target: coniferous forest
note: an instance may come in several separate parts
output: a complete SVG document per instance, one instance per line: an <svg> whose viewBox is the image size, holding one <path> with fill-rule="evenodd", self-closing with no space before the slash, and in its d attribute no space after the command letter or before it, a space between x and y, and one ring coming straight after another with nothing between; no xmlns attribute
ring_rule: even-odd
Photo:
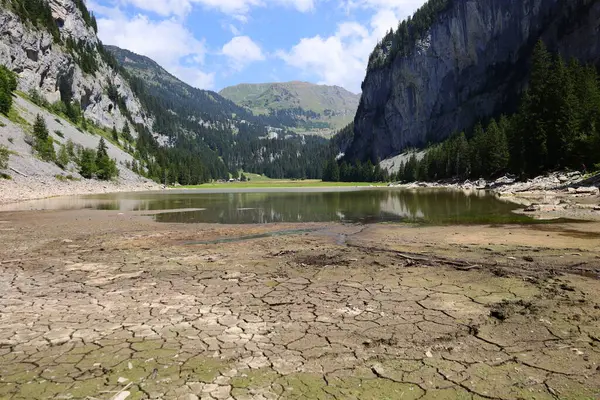
<svg viewBox="0 0 600 400"><path fill-rule="evenodd" d="M550 53L541 40L534 49L529 85L523 94L518 112L510 116L502 115L483 124L479 123L469 132L460 132L441 143L429 146L421 159L414 155L389 179L396 181L429 181L455 178L462 179L494 178L506 173L525 178L560 169L591 170L600 170L600 76L596 67L581 64L575 60L565 60L558 55ZM356 163L350 164L344 161L335 165L329 161L323 179L349 181L359 178L366 181L384 179L372 165Z"/></svg>
<svg viewBox="0 0 600 400"><path fill-rule="evenodd" d="M511 173L521 177L530 177L553 170L566 169L587 170L600 169L600 77L595 67L582 65L575 60L566 61L559 56L551 54L540 40L536 46L533 57L529 87L523 94L519 111L511 116L502 116L497 120L493 119L484 126L477 124L468 138L464 133L459 133L442 143L431 147L420 161L415 158L408 161L395 178L403 181L434 180L452 178L493 178L505 173Z"/></svg>

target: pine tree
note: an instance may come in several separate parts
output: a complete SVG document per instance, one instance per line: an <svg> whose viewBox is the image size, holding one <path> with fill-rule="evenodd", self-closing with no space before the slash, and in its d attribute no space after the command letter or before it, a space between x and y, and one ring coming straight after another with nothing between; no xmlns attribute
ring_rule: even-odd
<svg viewBox="0 0 600 400"><path fill-rule="evenodd" d="M86 148L81 150L79 157L79 172L84 178L91 179L96 172L97 168L96 167L96 152L92 149Z"/></svg>
<svg viewBox="0 0 600 400"><path fill-rule="evenodd" d="M130 128L128 123L126 121L123 128L122 136L126 142L130 143L133 142L133 137L132 137Z"/></svg>
<svg viewBox="0 0 600 400"><path fill-rule="evenodd" d="M551 56L544 43L540 40L536 45L534 50L530 83L528 94L524 98L523 110L525 114L519 134L523 136L524 152L526 155L524 166L525 172L531 175L541 172L545 167L547 163L548 153L548 128L546 123L549 115L549 105L546 95L550 82L549 78L552 65L552 61Z"/></svg>
<svg viewBox="0 0 600 400"><path fill-rule="evenodd" d="M108 156L107 147L103 137L101 138L97 148L95 161L96 167L96 174L98 179L105 180L110 180L118 175L118 170L116 166L116 162Z"/></svg>
<svg viewBox="0 0 600 400"><path fill-rule="evenodd" d="M499 127L495 120L493 118L488 126L484 136L485 140L484 149L482 157L484 161L484 176L489 177L493 176L505 170L508 164L509 157L508 150L508 146L505 134Z"/></svg>
<svg viewBox="0 0 600 400"><path fill-rule="evenodd" d="M118 145L119 141L118 132L117 133L116 127L117 126L113 125L112 132L112 138Z"/></svg>
<svg viewBox="0 0 600 400"><path fill-rule="evenodd" d="M481 149L482 150L484 146L485 134L482 124L478 123L474 128L473 137L471 140L471 144L470 149L471 153L470 158L471 162L471 176L476 179L481 178L484 173L484 167Z"/></svg>
<svg viewBox="0 0 600 400"><path fill-rule="evenodd" d="M67 148L64 144L60 146L60 147L56 162L57 165L64 170L65 169L66 169L68 165L70 160L69 153Z"/></svg>
<svg viewBox="0 0 600 400"><path fill-rule="evenodd" d="M35 140L34 148L42 159L45 161L54 161L56 158L53 142L49 135L49 133L45 121L42 116L38 114L35 121L33 128L33 132Z"/></svg>

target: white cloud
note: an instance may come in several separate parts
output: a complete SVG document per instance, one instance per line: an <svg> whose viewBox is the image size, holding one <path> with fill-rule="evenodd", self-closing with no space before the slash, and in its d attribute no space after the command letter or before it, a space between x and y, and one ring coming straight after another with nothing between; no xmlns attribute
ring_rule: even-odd
<svg viewBox="0 0 600 400"><path fill-rule="evenodd" d="M174 18L155 21L143 15L136 15L130 18L126 17L123 13L113 10L109 16L97 8L91 8L104 16L98 19L99 35L102 41L107 44L111 44L151 58L172 74L192 85L202 88L214 88L214 74L202 72L200 68L204 61L206 50L204 42L199 40L184 26L182 22Z"/></svg>
<svg viewBox="0 0 600 400"><path fill-rule="evenodd" d="M350 8L358 7L374 11L367 27L356 22L343 22L339 24L336 32L328 37L315 36L310 38L303 38L288 51L278 51L278 56L285 61L288 65L298 69L306 76L317 76L321 84L338 85L355 92L360 92L360 84L364 77L369 56L378 40L383 37L390 28L396 29L400 20L405 18L419 7L425 0L360 0L354 2L350 1L345 4Z"/></svg>
<svg viewBox="0 0 600 400"><path fill-rule="evenodd" d="M210 9L214 9L229 15L239 20L243 20L252 7L264 7L270 4L278 4L292 7L301 12L306 12L314 9L314 0L119 0L123 4L129 4L141 10L150 11L165 17L168 16L175 16L182 17L188 14L196 4Z"/></svg>
<svg viewBox="0 0 600 400"><path fill-rule="evenodd" d="M221 53L229 58L231 67L236 70L240 70L252 62L264 60L265 58L261 49L249 36L236 36L223 46Z"/></svg>

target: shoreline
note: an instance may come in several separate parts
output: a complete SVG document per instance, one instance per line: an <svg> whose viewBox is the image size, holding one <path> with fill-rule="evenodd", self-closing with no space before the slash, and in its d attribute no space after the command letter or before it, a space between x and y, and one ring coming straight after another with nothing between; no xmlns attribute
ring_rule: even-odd
<svg viewBox="0 0 600 400"><path fill-rule="evenodd" d="M600 221L600 174L592 176L583 176L577 172L559 172L537 177L524 182L519 182L514 178L505 176L493 181L480 180L476 181L452 182L416 182L408 184L390 184L389 187L409 189L429 188L433 189L437 188L464 191L478 190L487 191L495 195L498 199L519 205L523 207L515 212L533 217L537 219L554 219L563 218L579 220Z"/></svg>
<svg viewBox="0 0 600 400"><path fill-rule="evenodd" d="M59 180L54 177L44 176L16 176L8 180L4 179L0 180L0 205L4 205L63 196L73 196L91 194L98 194L141 191L162 190L163 186L148 180L130 181L119 180L115 182L111 181L102 181L86 179L76 180Z"/></svg>
<svg viewBox="0 0 600 400"><path fill-rule="evenodd" d="M418 182L407 184L388 184L388 188L417 189L447 189L463 191L482 190L494 194L498 199L522 206L516 213L529 215L537 219L551 219L564 218L580 220L600 221L600 175L584 177L576 173L556 173L535 178L525 182L519 182L509 177L503 177L494 181L434 182ZM91 194L100 194L179 189L177 188L168 188L149 180L120 180L116 182L83 179L62 181L50 176L16 176L9 180L0 180L0 205L4 205L63 196L73 196ZM339 186L318 185L313 189L334 188ZM258 189L279 189L275 183L272 187L262 187ZM312 189L313 187L298 186L299 189ZM355 186L359 188L369 188L370 186ZM230 188L224 185L222 189Z"/></svg>

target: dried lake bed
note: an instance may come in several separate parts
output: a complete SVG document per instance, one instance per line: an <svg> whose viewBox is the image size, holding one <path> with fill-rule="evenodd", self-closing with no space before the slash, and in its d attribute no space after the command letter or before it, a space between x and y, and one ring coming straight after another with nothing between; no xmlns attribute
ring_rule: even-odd
<svg viewBox="0 0 600 400"><path fill-rule="evenodd" d="M84 399L511 399L595 399L600 397L600 224L564 222L543 225L496 221L454 224L396 220L373 224L353 220L289 221L242 224L156 222L161 209L117 207L100 210L81 209L1 212L0 222L0 398L15 399L79 398ZM177 206L192 212L213 207L182 203Z"/></svg>

